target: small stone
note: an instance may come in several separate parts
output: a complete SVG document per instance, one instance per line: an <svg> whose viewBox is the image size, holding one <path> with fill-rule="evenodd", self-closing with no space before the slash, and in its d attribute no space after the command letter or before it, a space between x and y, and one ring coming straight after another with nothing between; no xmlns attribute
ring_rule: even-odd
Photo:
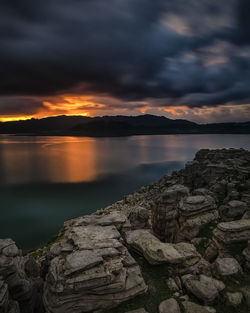
<svg viewBox="0 0 250 313"><path fill-rule="evenodd" d="M247 306L250 307L250 289L249 287L245 287L241 289L241 291L245 299Z"/></svg>
<svg viewBox="0 0 250 313"><path fill-rule="evenodd" d="M177 284L173 278L169 278L167 281L168 288L172 291L179 291L179 288Z"/></svg>
<svg viewBox="0 0 250 313"><path fill-rule="evenodd" d="M243 296L241 292L237 292L233 293L227 292L226 295L227 300L228 304L235 307L239 306L242 302L243 298Z"/></svg>
<svg viewBox="0 0 250 313"><path fill-rule="evenodd" d="M159 313L181 313L180 308L178 303L175 299L171 298L171 299L166 300L162 302L161 303L159 306Z"/></svg>
<svg viewBox="0 0 250 313"><path fill-rule="evenodd" d="M215 279L214 278L203 275L196 276L194 275L186 275L182 277L183 282L188 291L194 295L199 299L208 304L213 303L215 299L219 296L219 293L225 289L225 286L223 282Z"/></svg>
<svg viewBox="0 0 250 313"><path fill-rule="evenodd" d="M236 259L232 258L217 258L214 264L215 269L216 273L220 276L230 276L236 274L242 270L240 265Z"/></svg>
<svg viewBox="0 0 250 313"><path fill-rule="evenodd" d="M189 296L188 295L184 295L178 298L182 301L189 301Z"/></svg>
<svg viewBox="0 0 250 313"><path fill-rule="evenodd" d="M182 304L184 308L184 312L187 313L210 313L212 312L208 310L207 307L199 305L195 303L188 301L184 301Z"/></svg>

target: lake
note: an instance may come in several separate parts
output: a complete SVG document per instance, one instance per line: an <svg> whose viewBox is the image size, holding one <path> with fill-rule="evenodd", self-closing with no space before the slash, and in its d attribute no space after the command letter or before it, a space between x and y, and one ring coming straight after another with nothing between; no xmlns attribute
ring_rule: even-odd
<svg viewBox="0 0 250 313"><path fill-rule="evenodd" d="M0 222L0 238L13 238L22 249L27 250L36 248L47 242L62 226L64 221L81 215L89 214L118 200L142 186L157 181L165 174L182 168L186 162L192 160L198 150L202 148L243 148L250 149L250 135L174 135L140 136L109 138L46 137L13 136L1 135L0 140L0 197L1 201Z"/></svg>

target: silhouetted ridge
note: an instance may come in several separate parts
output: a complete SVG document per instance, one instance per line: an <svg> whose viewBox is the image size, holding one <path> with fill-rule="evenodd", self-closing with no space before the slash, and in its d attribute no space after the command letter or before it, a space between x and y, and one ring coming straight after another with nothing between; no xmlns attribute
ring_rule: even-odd
<svg viewBox="0 0 250 313"><path fill-rule="evenodd" d="M92 117L94 118L79 116L63 116L51 117L40 119L32 119L23 121L7 122L0 123L0 134L22 134L45 135L61 135L84 136L120 136L139 135L162 134L191 134L214 133L221 133L250 134L250 122L238 123L225 123L199 124L185 120L179 119L175 120L167 118L163 116L157 116L146 114L147 115L133 116L121 116L123 115L114 116Z"/></svg>

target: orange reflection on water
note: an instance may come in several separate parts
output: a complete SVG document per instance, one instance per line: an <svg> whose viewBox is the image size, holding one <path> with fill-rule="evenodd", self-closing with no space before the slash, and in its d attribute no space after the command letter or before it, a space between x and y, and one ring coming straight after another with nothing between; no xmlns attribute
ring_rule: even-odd
<svg viewBox="0 0 250 313"><path fill-rule="evenodd" d="M95 140L91 139L84 139L78 141L74 138L68 138L63 145L63 149L62 153L63 159L63 167L61 172L60 170L60 175L62 174L60 181L64 180L71 183L91 181L94 180L97 174L96 171L96 144ZM84 147L82 144L84 140Z"/></svg>
<svg viewBox="0 0 250 313"><path fill-rule="evenodd" d="M13 136L13 139L7 140L1 140L1 165L4 170L4 180L7 184L30 183L34 181L40 182L63 183L73 183L90 181L95 179L97 175L96 168L96 157L97 153L95 140L90 138L57 137L35 138L30 138L23 140L16 140Z"/></svg>

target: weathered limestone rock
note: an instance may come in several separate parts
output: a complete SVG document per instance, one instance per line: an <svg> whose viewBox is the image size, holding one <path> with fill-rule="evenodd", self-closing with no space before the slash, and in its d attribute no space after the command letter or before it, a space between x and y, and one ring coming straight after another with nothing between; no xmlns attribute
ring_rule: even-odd
<svg viewBox="0 0 250 313"><path fill-rule="evenodd" d="M123 212L117 211L113 211L109 213L105 213L103 210L103 214L97 215L99 214L94 214L80 217L75 219L70 220L65 222L64 225L66 229L75 226L85 226L89 225L102 226L108 226L112 225L116 227L119 231L122 228L127 221L127 217Z"/></svg>
<svg viewBox="0 0 250 313"><path fill-rule="evenodd" d="M237 292L233 293L227 292L226 295L228 305L236 307L240 305L242 303L243 299L243 294L241 292Z"/></svg>
<svg viewBox="0 0 250 313"><path fill-rule="evenodd" d="M220 216L223 221L233 221L233 220L243 216L247 209L247 204L244 202L237 200L233 200L227 203L228 204L222 205L219 208L219 210Z"/></svg>
<svg viewBox="0 0 250 313"><path fill-rule="evenodd" d="M107 216L82 218L78 220L67 222L63 240L56 245L62 245L58 251L58 255L53 258L50 264L45 284L44 301L46 309L48 313L79 313L86 312L113 307L138 295L145 292L147 288L141 275L140 269L123 244L121 236L117 229L112 223L115 223L121 229L126 220L112 214L111 217ZM72 249L69 249L69 244L71 244Z"/></svg>
<svg viewBox="0 0 250 313"><path fill-rule="evenodd" d="M165 190L163 194L159 197L152 209L152 227L154 232L157 236L160 239L167 242L175 242L176 236L178 232L179 228L178 221L177 222L178 217L178 213L177 208L178 208L178 204L182 197L188 196L189 192L188 188L182 185L174 185Z"/></svg>
<svg viewBox="0 0 250 313"><path fill-rule="evenodd" d="M229 276L234 275L242 271L242 269L240 265L236 259L232 258L217 258L214 264L214 270L216 274L218 277L223 276Z"/></svg>
<svg viewBox="0 0 250 313"><path fill-rule="evenodd" d="M163 263L176 264L180 264L188 266L192 265L198 262L201 258L195 248L192 244L184 243L175 244L165 243L162 242L151 233L147 230L136 230L134 231L130 231L125 234L126 241L129 246L145 257L150 264L159 264Z"/></svg>
<svg viewBox="0 0 250 313"><path fill-rule="evenodd" d="M180 227L178 235L178 240L182 240L185 239L190 240L196 236L197 236L199 232L201 227L213 221L217 220L219 216L216 208L216 204L214 198L208 195L207 196L201 195L197 195L195 196L190 196L181 200L179 204L180 214L179 223Z"/></svg>
<svg viewBox="0 0 250 313"><path fill-rule="evenodd" d="M159 313L181 313L179 305L177 301L173 298L166 300L160 303L159 308Z"/></svg>
<svg viewBox="0 0 250 313"><path fill-rule="evenodd" d="M24 264L23 259L19 251L14 242L10 239L0 239L0 276L4 282L2 282L2 287L1 289L4 295L2 299L4 304L6 301L6 296L9 298L9 309L10 311L10 305L12 310L18 312L18 304L15 302L18 302L20 307L21 312L30 313L34 313L35 304L34 291L33 286L27 277L24 271ZM6 286L8 289L8 297L6 291ZM13 302L10 300L14 300Z"/></svg>
<svg viewBox="0 0 250 313"><path fill-rule="evenodd" d="M199 299L205 303L210 304L212 304L219 295L219 293L225 289L225 286L223 282L215 279L211 277L208 277L204 275L194 276L196 275L186 275L182 277L183 282L188 291L194 295Z"/></svg>
<svg viewBox="0 0 250 313"><path fill-rule="evenodd" d="M210 311L205 307L195 303L188 301L184 301L182 304L184 308L184 312L187 313L211 313L211 311Z"/></svg>

